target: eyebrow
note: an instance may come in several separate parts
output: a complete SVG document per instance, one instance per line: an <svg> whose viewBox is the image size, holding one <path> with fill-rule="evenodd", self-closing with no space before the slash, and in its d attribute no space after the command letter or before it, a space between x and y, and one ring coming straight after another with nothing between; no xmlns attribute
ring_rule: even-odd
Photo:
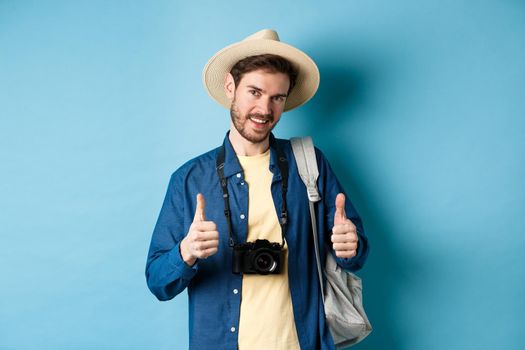
<svg viewBox="0 0 525 350"><path fill-rule="evenodd" d="M248 88L251 88L260 92L265 93L267 93L264 90L256 86L252 85L247 85ZM282 93L284 94L277 94L271 97L286 97L289 95Z"/></svg>

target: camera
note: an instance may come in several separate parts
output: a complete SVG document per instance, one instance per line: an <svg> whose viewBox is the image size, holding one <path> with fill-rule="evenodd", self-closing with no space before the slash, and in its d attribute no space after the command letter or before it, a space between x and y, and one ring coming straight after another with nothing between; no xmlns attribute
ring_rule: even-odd
<svg viewBox="0 0 525 350"><path fill-rule="evenodd" d="M284 260L284 251L279 243L273 243L266 240L257 240L254 242L249 242L242 244L233 245L233 262L232 269L233 273L238 274L244 273L247 274L259 274L263 275L272 274L279 274L281 270Z"/></svg>

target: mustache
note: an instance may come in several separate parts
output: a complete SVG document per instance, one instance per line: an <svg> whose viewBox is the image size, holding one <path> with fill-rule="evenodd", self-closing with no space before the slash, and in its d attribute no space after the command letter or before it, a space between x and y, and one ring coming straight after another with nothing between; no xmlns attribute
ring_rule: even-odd
<svg viewBox="0 0 525 350"><path fill-rule="evenodd" d="M269 120L267 121L272 122L274 121L274 117L273 114L265 114L255 113L253 114L249 114L248 117L251 118L251 117L263 120Z"/></svg>

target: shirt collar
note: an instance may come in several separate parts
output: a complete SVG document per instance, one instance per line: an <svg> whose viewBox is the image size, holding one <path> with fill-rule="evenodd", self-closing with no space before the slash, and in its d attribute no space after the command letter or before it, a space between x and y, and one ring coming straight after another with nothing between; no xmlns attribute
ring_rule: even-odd
<svg viewBox="0 0 525 350"><path fill-rule="evenodd" d="M242 173L243 171L239 161L231 143L229 139L230 130L226 134L224 141L225 152L224 173L225 178L229 177L236 174ZM277 153L275 149L277 141L271 132L269 137L270 149L270 157L269 170L273 173L276 178L281 176L279 168L277 162Z"/></svg>

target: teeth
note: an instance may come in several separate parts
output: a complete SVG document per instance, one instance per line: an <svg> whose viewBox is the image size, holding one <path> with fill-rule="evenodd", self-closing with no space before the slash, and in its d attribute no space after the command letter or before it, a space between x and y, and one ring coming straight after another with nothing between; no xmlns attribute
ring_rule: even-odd
<svg viewBox="0 0 525 350"><path fill-rule="evenodd" d="M269 120L264 120L252 117L250 119L255 122L258 123L262 124L266 124L268 121Z"/></svg>

